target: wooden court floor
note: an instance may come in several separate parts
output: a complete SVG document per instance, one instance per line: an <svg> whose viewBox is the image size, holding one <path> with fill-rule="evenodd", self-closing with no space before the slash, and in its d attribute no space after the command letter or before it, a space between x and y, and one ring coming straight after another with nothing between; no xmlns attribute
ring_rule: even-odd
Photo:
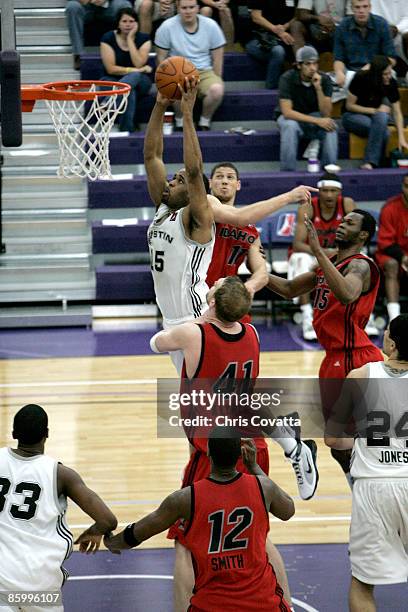
<svg viewBox="0 0 408 612"><path fill-rule="evenodd" d="M0 446L13 445L10 432L14 414L25 403L38 403L48 411L50 435L46 452L79 472L87 484L103 498L118 518L120 524L125 525L152 511L167 494L179 487L181 474L188 457L188 445L184 439L156 439L156 377L175 378L175 372L168 356L146 356L74 358L0 361ZM332 543L347 542L351 497L345 478L321 440L317 440L320 481L315 497L307 502L299 500L293 470L276 444L270 443L271 477L290 494L295 496L296 514L288 523L271 520L271 534L275 543ZM319 351L261 353L261 376L316 376L322 356ZM68 521L75 536L90 523L90 519L71 501L68 512ZM158 535L142 546L147 547L171 546L165 535Z"/></svg>

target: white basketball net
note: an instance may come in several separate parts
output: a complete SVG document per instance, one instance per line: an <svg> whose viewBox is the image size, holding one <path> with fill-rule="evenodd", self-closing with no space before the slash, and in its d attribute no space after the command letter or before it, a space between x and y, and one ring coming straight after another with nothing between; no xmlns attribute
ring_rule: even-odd
<svg viewBox="0 0 408 612"><path fill-rule="evenodd" d="M105 96L96 96L92 101L80 100L45 100L52 119L57 136L60 153L60 163L57 173L59 177L70 177L75 176L86 177L91 180L112 178L109 157L109 136L117 115L126 111L128 92L120 95L110 93ZM93 84L88 91L95 91L98 85ZM109 90L115 90L115 86L111 85ZM119 83L117 89L124 86Z"/></svg>

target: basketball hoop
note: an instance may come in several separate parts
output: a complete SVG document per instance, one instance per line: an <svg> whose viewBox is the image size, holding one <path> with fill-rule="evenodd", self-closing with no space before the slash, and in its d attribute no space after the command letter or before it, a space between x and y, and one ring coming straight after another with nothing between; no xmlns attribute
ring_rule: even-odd
<svg viewBox="0 0 408 612"><path fill-rule="evenodd" d="M125 111L131 86L125 83L110 81L66 81L62 82L53 82L42 85L23 85L21 89L22 110L29 113L33 110L36 100L44 99L51 117L57 136L60 153L60 163L57 173L59 177L85 176L91 180L112 178L109 157L109 136L117 115Z"/></svg>

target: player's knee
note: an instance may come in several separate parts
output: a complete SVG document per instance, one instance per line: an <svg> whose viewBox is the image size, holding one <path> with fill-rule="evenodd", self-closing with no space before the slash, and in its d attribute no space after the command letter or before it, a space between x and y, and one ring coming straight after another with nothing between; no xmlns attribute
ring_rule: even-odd
<svg viewBox="0 0 408 612"><path fill-rule="evenodd" d="M395 278L398 276L399 270L399 265L398 261L392 258L391 257L384 265L384 273L387 278Z"/></svg>

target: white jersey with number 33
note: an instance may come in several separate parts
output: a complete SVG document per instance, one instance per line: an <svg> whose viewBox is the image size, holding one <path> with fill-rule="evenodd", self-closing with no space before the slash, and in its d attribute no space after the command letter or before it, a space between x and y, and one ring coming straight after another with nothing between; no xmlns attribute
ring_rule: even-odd
<svg viewBox="0 0 408 612"><path fill-rule="evenodd" d="M402 371L393 375L383 362L372 362L367 365L369 372L364 398L367 414L367 438L359 437L355 439L350 473L353 478L408 478L408 372Z"/></svg>
<svg viewBox="0 0 408 612"><path fill-rule="evenodd" d="M64 518L66 507L66 499L57 497L57 461L45 455L37 455L25 457L16 454L9 448L0 448L0 590L45 591L59 590L67 576L66 570L62 568L62 564L72 551L72 536L65 523Z"/></svg>
<svg viewBox="0 0 408 612"><path fill-rule="evenodd" d="M214 246L214 231L210 242L203 244L198 243L188 238L185 234L182 217L184 208L174 211L165 205L161 203L148 230L148 238L151 266L157 303L164 319L165 326L173 326L198 317L206 310L206 295L208 291L208 287L205 281Z"/></svg>

